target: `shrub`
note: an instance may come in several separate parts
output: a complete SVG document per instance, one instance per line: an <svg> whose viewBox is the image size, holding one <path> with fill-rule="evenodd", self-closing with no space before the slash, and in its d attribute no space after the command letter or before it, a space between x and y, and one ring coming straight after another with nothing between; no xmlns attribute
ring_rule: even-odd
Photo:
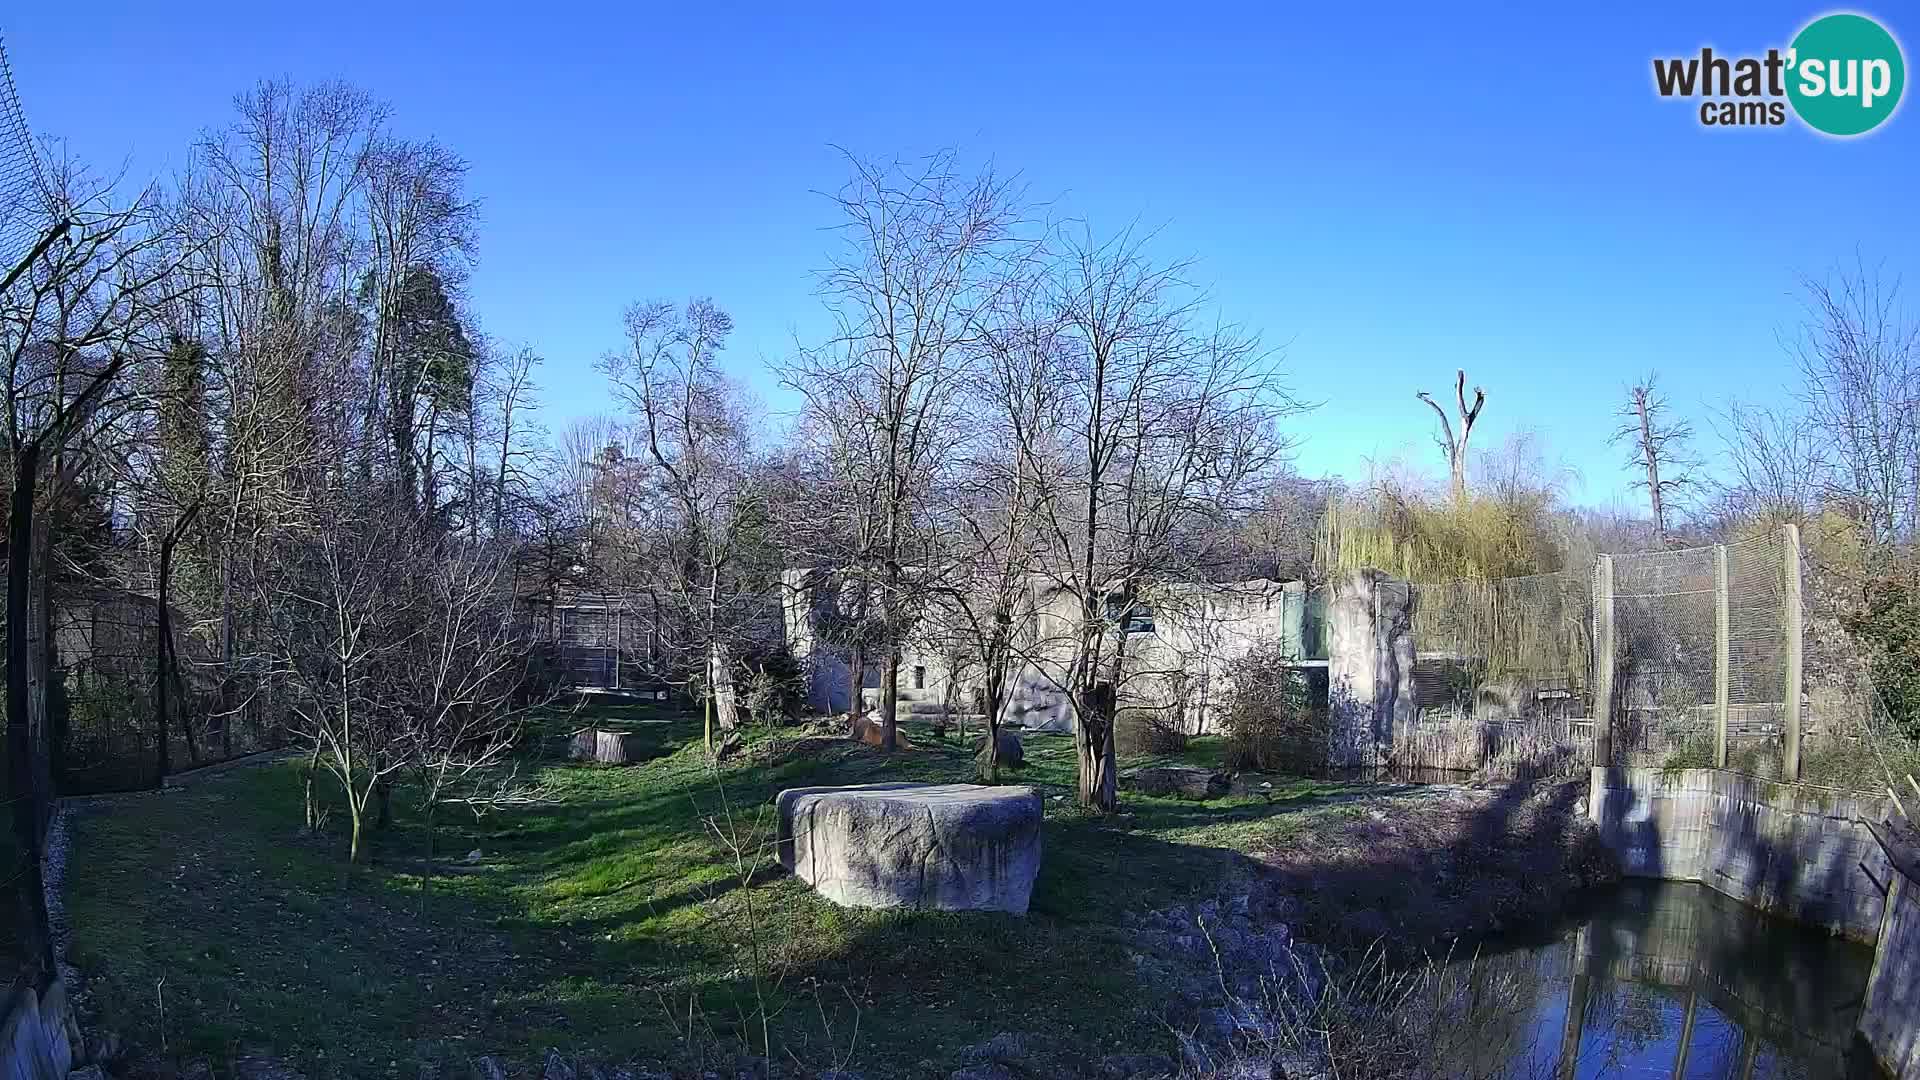
<svg viewBox="0 0 1920 1080"><path fill-rule="evenodd" d="M1226 762L1232 768L1268 772L1310 773L1325 764L1330 733L1326 709L1312 700L1303 671L1277 643L1266 642L1229 663L1221 726L1227 740Z"/></svg>
<svg viewBox="0 0 1920 1080"><path fill-rule="evenodd" d="M773 726L784 723L797 714L805 698L805 678L800 666L789 651L781 649L751 660L745 675L742 701L752 721L763 726Z"/></svg>
<svg viewBox="0 0 1920 1080"><path fill-rule="evenodd" d="M1118 752L1127 755L1163 755L1180 753L1187 748L1188 734L1175 718L1177 714L1172 711L1140 706L1131 706L1118 709L1115 720L1115 739Z"/></svg>
<svg viewBox="0 0 1920 1080"><path fill-rule="evenodd" d="M1847 630L1867 655L1869 677L1884 712L1895 731L1909 739L1920 739L1920 593L1908 579L1891 575L1869 583L1863 610L1842 617Z"/></svg>

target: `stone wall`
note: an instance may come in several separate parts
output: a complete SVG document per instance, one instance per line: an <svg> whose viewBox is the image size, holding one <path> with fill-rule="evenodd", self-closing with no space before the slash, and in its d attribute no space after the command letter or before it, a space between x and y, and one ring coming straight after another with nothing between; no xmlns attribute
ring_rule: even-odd
<svg viewBox="0 0 1920 1080"><path fill-rule="evenodd" d="M1893 870L1873 967L1863 1001L1859 1030L1882 1067L1899 1080L1920 1080L1920 857L1890 858ZM1907 843L1903 848L1920 849L1920 844Z"/></svg>
<svg viewBox="0 0 1920 1080"><path fill-rule="evenodd" d="M1760 909L1871 944L1879 935L1891 865L1864 822L1883 819L1886 800L1839 789L1774 782L1723 770L1593 769L1589 811L1605 845L1615 853L1627 875L1698 882Z"/></svg>
<svg viewBox="0 0 1920 1080"><path fill-rule="evenodd" d="M57 978L46 988L38 992L24 988L17 990L8 1002L5 1019L0 1024L0 1076L12 1080L64 1080L73 1064L73 1048L78 1040L78 1031L64 980Z"/></svg>

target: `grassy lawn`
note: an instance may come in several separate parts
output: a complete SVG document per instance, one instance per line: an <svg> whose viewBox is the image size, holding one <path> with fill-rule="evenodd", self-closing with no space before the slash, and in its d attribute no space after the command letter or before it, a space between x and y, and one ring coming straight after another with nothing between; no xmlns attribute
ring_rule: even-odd
<svg viewBox="0 0 1920 1080"><path fill-rule="evenodd" d="M299 761L234 771L169 793L133 797L76 818L67 891L75 961L88 976L104 1025L144 1047L223 1060L240 1049L268 1049L314 1075L420 1075L421 1065L492 1053L529 1061L549 1046L610 1060L648 1058L674 1062L747 1048L814 1071L845 1062L871 1076L946 1075L953 1051L998 1031L1048 1032L1063 1058L1169 1045L1155 991L1134 978L1123 925L1127 913L1230 890L1249 864L1229 848L1271 843L1356 809L1342 797L1365 787L1285 780L1268 793L1201 804L1130 796L1113 819L1084 815L1073 806L1074 754L1069 737L1028 736L1028 766L1014 781L1038 785L1046 799L1045 854L1030 917L841 910L780 873L769 857L772 795L794 785L971 778L969 748L919 732L917 750L892 756L842 740L760 737L716 772L698 748L698 720L645 705L599 704L590 720L658 734L657 759L624 768L567 765L545 753L521 765L551 791L550 803L478 817L454 809L436 832L437 872L426 881L426 835L402 788L394 798L399 821L377 835L369 866L345 867L344 812L334 811L320 836L302 829ZM578 714L536 742L551 749ZM747 861L738 866L723 836L737 837ZM764 1000L768 1022L750 1021Z"/></svg>

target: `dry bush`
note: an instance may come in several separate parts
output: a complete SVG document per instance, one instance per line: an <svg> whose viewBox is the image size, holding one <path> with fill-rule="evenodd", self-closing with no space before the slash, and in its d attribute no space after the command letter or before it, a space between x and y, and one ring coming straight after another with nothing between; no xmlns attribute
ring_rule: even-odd
<svg viewBox="0 0 1920 1080"><path fill-rule="evenodd" d="M1115 737L1117 751L1125 756L1179 754L1186 749L1189 737L1173 711L1141 706L1133 706L1119 709L1115 719Z"/></svg>
<svg viewBox="0 0 1920 1080"><path fill-rule="evenodd" d="M1228 740L1227 761L1231 768L1265 772L1310 773L1326 764L1330 731L1328 713L1310 695L1303 672L1277 643L1261 642L1246 655L1228 662L1228 683L1220 725Z"/></svg>
<svg viewBox="0 0 1920 1080"><path fill-rule="evenodd" d="M1180 1080L1224 1080L1249 1076L1334 1076L1364 1080L1430 1080L1548 1075L1530 1023L1550 986L1524 963L1524 954L1489 959L1478 956L1429 958L1407 966L1392 962L1385 951L1375 947L1349 963L1325 963L1311 950L1293 956L1293 969L1262 978L1262 1000L1240 1007L1248 1017L1229 1046L1210 1051L1210 1068L1184 1068Z"/></svg>

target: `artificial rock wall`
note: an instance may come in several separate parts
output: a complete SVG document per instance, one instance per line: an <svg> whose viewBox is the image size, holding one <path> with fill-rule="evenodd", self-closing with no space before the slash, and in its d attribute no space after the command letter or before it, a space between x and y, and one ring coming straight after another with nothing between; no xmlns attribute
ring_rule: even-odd
<svg viewBox="0 0 1920 1080"><path fill-rule="evenodd" d="M1367 569L1340 573L1332 582L1325 629L1328 660L1328 704L1332 732L1329 763L1339 768L1387 763L1417 717L1414 684L1415 652L1411 621L1414 609L1414 593L1408 585L1377 570Z"/></svg>

